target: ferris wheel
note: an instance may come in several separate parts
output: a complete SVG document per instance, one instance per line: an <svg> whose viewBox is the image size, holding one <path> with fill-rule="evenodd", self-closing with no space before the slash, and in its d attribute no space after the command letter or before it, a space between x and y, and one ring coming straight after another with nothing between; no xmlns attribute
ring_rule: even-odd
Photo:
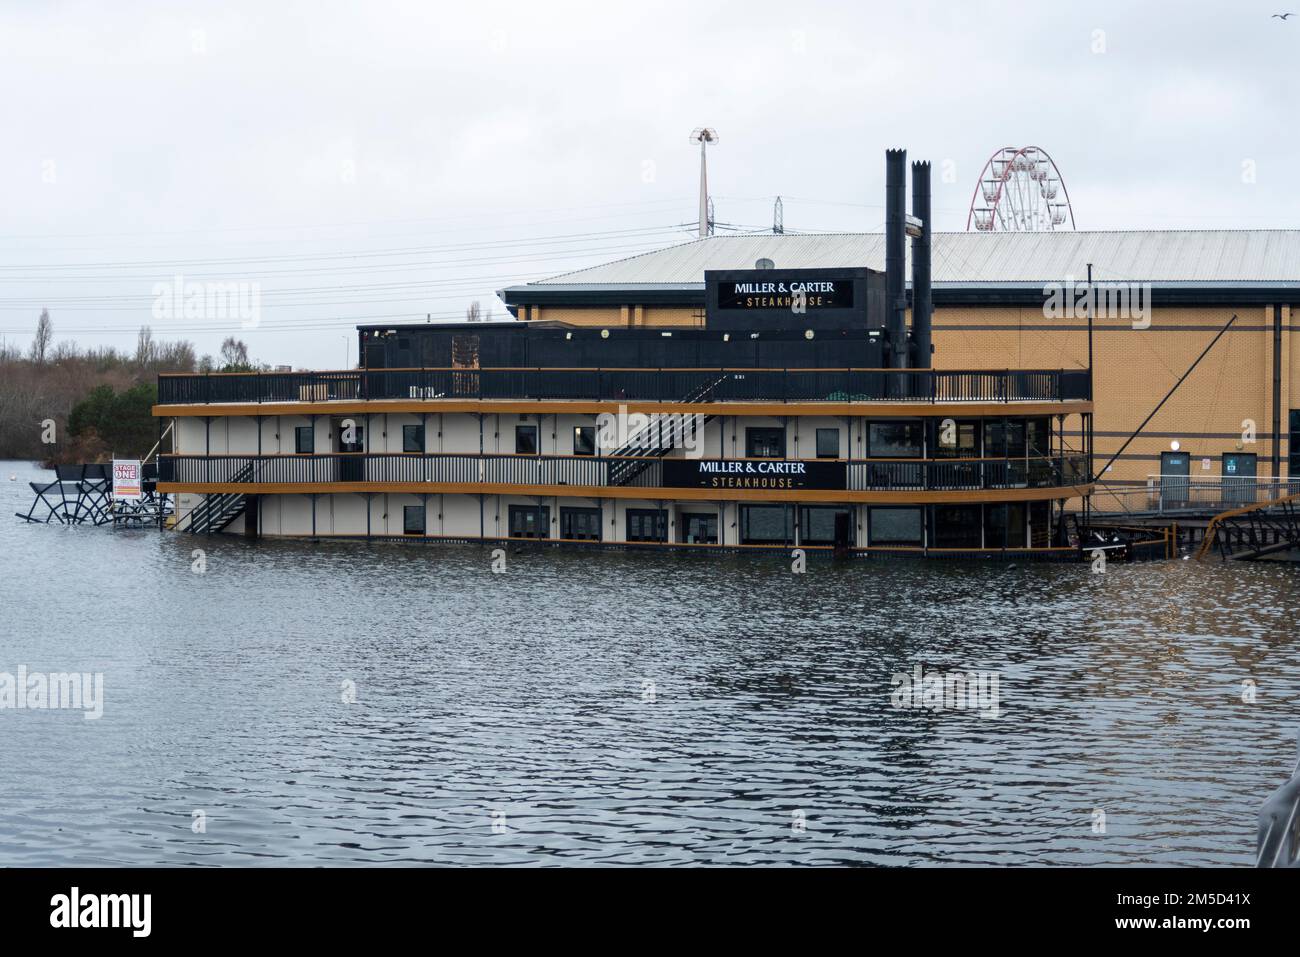
<svg viewBox="0 0 1300 957"><path fill-rule="evenodd" d="M1042 148L1030 146L1021 148L1005 147L995 152L985 164L973 196L968 216L967 230L990 231L1036 231L1075 228L1073 212L1065 185L1056 164Z"/></svg>

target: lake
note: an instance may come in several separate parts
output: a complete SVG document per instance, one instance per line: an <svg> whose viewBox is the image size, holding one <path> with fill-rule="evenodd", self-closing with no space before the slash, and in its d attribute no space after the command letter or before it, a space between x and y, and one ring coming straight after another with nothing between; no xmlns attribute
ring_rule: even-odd
<svg viewBox="0 0 1300 957"><path fill-rule="evenodd" d="M496 864L1253 865L1259 805L1292 771L1300 722L1299 568L1281 563L1113 563L1099 576L1085 564L809 560L806 574L793 574L789 557L511 548L498 575L487 546L246 541L20 522L32 498L25 482L53 478L26 463L0 463L0 671L103 674L102 718L67 709L0 708L0 865L225 865ZM899 697L919 666L922 675L980 674L985 699Z"/></svg>

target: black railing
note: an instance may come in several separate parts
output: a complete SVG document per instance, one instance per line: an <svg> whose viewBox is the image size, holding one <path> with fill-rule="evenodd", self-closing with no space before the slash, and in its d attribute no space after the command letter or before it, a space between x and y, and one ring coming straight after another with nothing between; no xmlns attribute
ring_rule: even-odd
<svg viewBox="0 0 1300 957"><path fill-rule="evenodd" d="M609 486L610 468L625 460L613 457L431 454L383 454L341 453L318 455L249 456L229 455L201 456L171 455L160 456L160 482L188 483L306 484L359 482L376 483L463 484L505 484L561 486ZM635 480L622 483L637 486L656 486L661 480L660 460L655 458ZM261 461L253 479L247 479L250 464Z"/></svg>
<svg viewBox="0 0 1300 957"><path fill-rule="evenodd" d="M310 402L367 399L579 400L683 402L707 389L709 401L852 402L895 400L930 402L976 401L999 402L1087 399L1087 371L1076 370L984 371L831 369L773 369L751 370L703 369L420 369L322 372L161 375L159 379L159 404Z"/></svg>
<svg viewBox="0 0 1300 957"><path fill-rule="evenodd" d="M849 462L848 487L852 490L961 490L1066 487L1083 484L1086 479L1082 456L1062 456L920 461L906 460L871 460Z"/></svg>
<svg viewBox="0 0 1300 957"><path fill-rule="evenodd" d="M557 456L390 453L386 454L340 453L319 455L235 456L164 455L159 458L159 481L187 484L296 484L341 483L490 484L601 487L613 486L662 487L662 457ZM875 460L847 462L847 490L944 490L1066 487L1084 483L1086 474L1080 456L943 461ZM634 475L629 476L628 462L638 467Z"/></svg>

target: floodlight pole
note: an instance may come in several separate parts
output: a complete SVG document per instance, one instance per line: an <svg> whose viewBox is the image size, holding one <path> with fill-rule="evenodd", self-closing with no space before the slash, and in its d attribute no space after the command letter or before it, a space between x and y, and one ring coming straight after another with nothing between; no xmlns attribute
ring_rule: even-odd
<svg viewBox="0 0 1300 957"><path fill-rule="evenodd" d="M707 180L707 164L706 153L708 145L718 142L718 136L717 131L711 128L697 128L691 132L690 141L699 143L701 152L698 233L699 238L704 238L711 233L711 217L709 213L709 202Z"/></svg>
<svg viewBox="0 0 1300 957"><path fill-rule="evenodd" d="M700 136L700 143L701 158L700 173L698 237L703 238L708 235L708 198L707 175L706 150L708 139L704 136Z"/></svg>

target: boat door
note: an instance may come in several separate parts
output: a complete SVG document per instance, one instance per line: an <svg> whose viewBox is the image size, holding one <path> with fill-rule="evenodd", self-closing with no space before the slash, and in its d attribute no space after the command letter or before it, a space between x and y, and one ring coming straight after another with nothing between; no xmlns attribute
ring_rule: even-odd
<svg viewBox="0 0 1300 957"><path fill-rule="evenodd" d="M1257 455L1252 453L1225 453L1222 457L1223 504L1228 507L1255 504L1257 488Z"/></svg>
<svg viewBox="0 0 1300 957"><path fill-rule="evenodd" d="M847 554L851 544L851 513L847 511L837 511L834 516L834 554L838 556Z"/></svg>
<svg viewBox="0 0 1300 957"><path fill-rule="evenodd" d="M360 481L364 478L365 460L361 453L365 452L364 417L360 415L336 418L331 421L331 428L334 451L339 454L340 472L340 481Z"/></svg>
<svg viewBox="0 0 1300 957"><path fill-rule="evenodd" d="M1186 452L1162 452L1161 459L1160 480L1162 509L1184 508L1188 505L1190 477L1190 455Z"/></svg>

